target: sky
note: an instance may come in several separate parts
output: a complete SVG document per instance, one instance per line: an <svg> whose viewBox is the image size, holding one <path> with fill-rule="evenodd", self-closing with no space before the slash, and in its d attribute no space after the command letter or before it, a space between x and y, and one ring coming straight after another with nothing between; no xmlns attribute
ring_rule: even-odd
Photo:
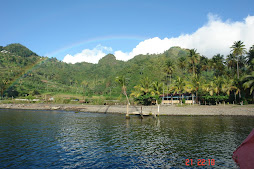
<svg viewBox="0 0 254 169"><path fill-rule="evenodd" d="M210 58L219 53L225 56L230 53L230 47L236 41L243 41L247 49L254 44L254 12L253 8L254 4L254 0L215 0L211 1L197 0L190 1L186 0L173 1L167 0L79 0L72 1L70 0L2 0L0 14L1 21L0 26L0 46L5 46L12 43L19 43L27 47L36 53L41 56L55 57L58 59L68 63L86 62L97 63L104 56L109 53L114 54L118 60L122 60L126 61L139 54L158 54L163 52L173 46L178 46L191 49L194 48L201 54Z"/></svg>

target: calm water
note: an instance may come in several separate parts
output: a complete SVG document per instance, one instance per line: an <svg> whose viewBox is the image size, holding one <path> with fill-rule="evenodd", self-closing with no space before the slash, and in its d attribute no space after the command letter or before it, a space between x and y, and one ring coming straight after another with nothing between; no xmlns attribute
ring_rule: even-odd
<svg viewBox="0 0 254 169"><path fill-rule="evenodd" d="M137 116L133 116L130 120L126 120L124 115L120 115L66 112L54 111L36 111L14 110L0 110L0 168L190 168L185 166L185 159L193 159L192 169L198 167L197 162L198 159L215 159L215 164L212 168L237 168L232 159L232 153L248 135L251 131L254 125L254 117L225 117L201 116L197 117L185 116L162 116L156 119L148 117L141 121Z"/></svg>

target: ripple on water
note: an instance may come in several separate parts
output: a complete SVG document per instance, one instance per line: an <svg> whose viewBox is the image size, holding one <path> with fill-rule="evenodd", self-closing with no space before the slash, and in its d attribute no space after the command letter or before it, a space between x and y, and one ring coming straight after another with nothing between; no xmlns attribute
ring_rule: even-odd
<svg viewBox="0 0 254 169"><path fill-rule="evenodd" d="M252 129L254 125L254 118L246 117L225 117L199 116L195 117L183 116L162 116L156 119L148 118L141 120L137 117L133 117L127 121L124 116L118 115L86 113L40 111L8 110L0 110L0 168L181 168L185 168L185 159L215 159L216 165L212 168L237 168L232 159L232 153L246 137ZM196 163L193 167L197 167Z"/></svg>

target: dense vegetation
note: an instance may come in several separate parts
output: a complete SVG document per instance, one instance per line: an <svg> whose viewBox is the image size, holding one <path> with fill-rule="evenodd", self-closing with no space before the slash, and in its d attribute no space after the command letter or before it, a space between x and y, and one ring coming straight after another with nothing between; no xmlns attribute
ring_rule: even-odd
<svg viewBox="0 0 254 169"><path fill-rule="evenodd" d="M112 100L117 100L127 98L131 96L130 102L135 101L142 104L151 104L151 102L156 100L159 102L159 96L163 94L169 94L180 95L184 93L189 93L196 96L195 99L203 103L204 101L213 102L223 101L239 103L242 101L252 103L254 95L253 87L254 81L254 45L250 49L246 49L242 41L236 41L231 48L231 52L225 57L220 54L216 54L210 59L199 54L197 49L183 49L179 47L173 47L161 54L155 55L156 54L139 55L126 62L116 60L115 56L111 54L107 55L100 60L98 64L84 63L68 64L53 58L41 57L24 46L20 44L11 44L4 47L0 46L0 82L1 96L5 98L12 97L36 96L49 95L53 96L61 93L78 96L85 98L92 98L92 96L104 96L105 99Z"/></svg>

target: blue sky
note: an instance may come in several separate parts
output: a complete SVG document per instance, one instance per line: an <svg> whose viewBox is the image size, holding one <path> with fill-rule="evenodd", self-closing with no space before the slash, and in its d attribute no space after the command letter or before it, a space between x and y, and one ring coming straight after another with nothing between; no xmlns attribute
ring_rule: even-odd
<svg viewBox="0 0 254 169"><path fill-rule="evenodd" d="M105 54L112 53L117 55L117 50L120 59L125 60L131 58L135 54L149 51L144 48L159 48L164 45L157 46L153 44L159 43L165 38L171 39L172 45L182 43L173 43L171 38L177 38L182 35L187 35L191 36L201 28L209 26L209 23L216 22L225 23L229 25L233 25L240 22L250 29L245 20L249 15L249 25L253 25L251 16L254 16L254 12L253 8L254 4L254 0L219 0L208 1L196 0L192 1L184 0L180 1L158 0L109 0L105 1L99 0L77 0L73 1L61 0L41 0L36 1L32 0L10 0L6 1L2 1L0 13L1 18L0 37L0 45L4 46L11 43L20 43L26 46L33 51L42 56L57 57L60 61L67 55L71 57L77 56L82 61L83 56L89 63L89 58L97 58L92 62L95 62ZM152 39L154 43L149 43L153 46L145 46L143 42L148 43L147 39ZM201 48L204 54L209 55L206 50ZM184 44L183 47L193 47ZM154 53L160 53L156 49ZM233 36L238 38L238 34ZM247 39L248 43L253 43ZM199 46L195 46L199 51ZM136 46L142 46L142 50L141 48ZM234 39L236 41L241 39Z"/></svg>

